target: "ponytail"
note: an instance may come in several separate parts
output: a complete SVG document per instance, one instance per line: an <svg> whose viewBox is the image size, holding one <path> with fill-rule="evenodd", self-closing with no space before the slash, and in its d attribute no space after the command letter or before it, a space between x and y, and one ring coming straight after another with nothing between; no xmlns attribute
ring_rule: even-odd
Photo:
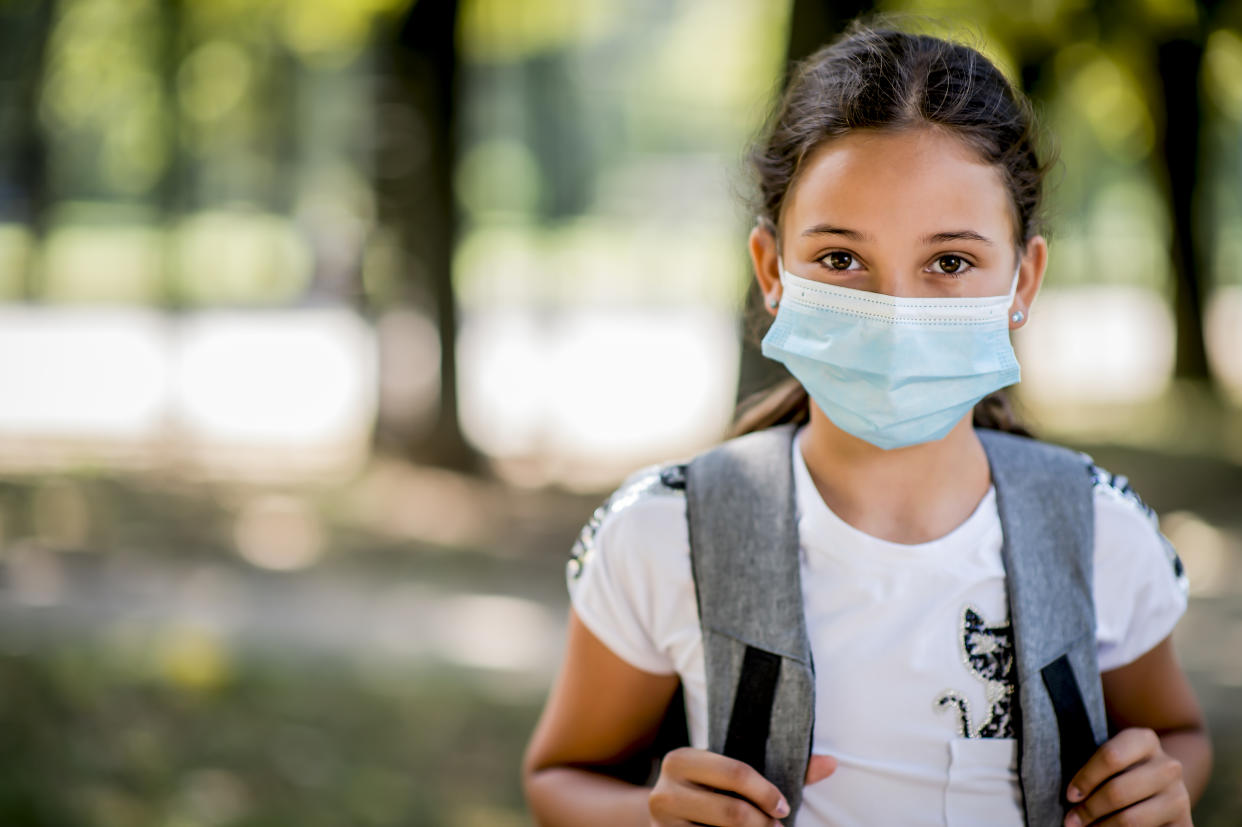
<svg viewBox="0 0 1242 827"><path fill-rule="evenodd" d="M998 390L981 399L974 407L971 421L975 427L987 428L1033 438L1034 434L1020 420L1007 393L1003 390Z"/></svg>
<svg viewBox="0 0 1242 827"><path fill-rule="evenodd" d="M728 436L734 437L788 422L804 423L809 421L809 396L803 387L796 379L788 378L767 389L755 392L742 401L737 408Z"/></svg>

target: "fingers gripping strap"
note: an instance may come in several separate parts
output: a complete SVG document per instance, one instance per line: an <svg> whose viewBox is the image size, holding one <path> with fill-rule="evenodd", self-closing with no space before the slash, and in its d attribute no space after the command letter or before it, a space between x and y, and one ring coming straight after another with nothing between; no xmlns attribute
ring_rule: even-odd
<svg viewBox="0 0 1242 827"><path fill-rule="evenodd" d="M728 727L724 751L725 755L745 762L761 774L765 773L765 751L769 733L772 710L781 664L781 657L753 646L746 647Z"/></svg>
<svg viewBox="0 0 1242 827"><path fill-rule="evenodd" d="M1098 748L1080 690L1067 655L1062 655L1041 670L1041 675L1056 715L1060 745L1062 805L1066 805L1065 792L1074 776Z"/></svg>

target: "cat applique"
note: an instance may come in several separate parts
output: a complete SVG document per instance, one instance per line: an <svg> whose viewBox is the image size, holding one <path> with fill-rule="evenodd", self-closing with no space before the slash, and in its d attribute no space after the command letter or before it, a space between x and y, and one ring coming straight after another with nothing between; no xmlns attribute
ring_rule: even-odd
<svg viewBox="0 0 1242 827"><path fill-rule="evenodd" d="M1011 712L1015 681L1015 668L1012 627L1010 621L994 626L987 625L982 616L974 607L967 606L962 613L961 653L965 664L973 676L984 683L988 707L983 720L976 724L971 713L969 700L956 690L947 690L938 696L935 703L938 709L955 708L958 714L958 735L965 738L1015 738Z"/></svg>

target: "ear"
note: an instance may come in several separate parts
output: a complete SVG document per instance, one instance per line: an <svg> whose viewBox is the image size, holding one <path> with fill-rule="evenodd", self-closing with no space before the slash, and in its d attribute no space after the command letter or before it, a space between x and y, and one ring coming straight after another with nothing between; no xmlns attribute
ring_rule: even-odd
<svg viewBox="0 0 1242 827"><path fill-rule="evenodd" d="M1048 252L1047 243L1043 236L1035 235L1027 241L1020 268L1018 284L1013 302L1009 310L1009 329L1014 330L1020 327L1030 319L1032 305L1043 281L1047 263ZM1019 310L1023 316L1021 321L1013 322L1013 314Z"/></svg>
<svg viewBox="0 0 1242 827"><path fill-rule="evenodd" d="M764 222L757 222L750 234L748 245L754 273L764 300L765 309L772 315L776 316L777 310L772 304L779 302L781 291L776 238Z"/></svg>

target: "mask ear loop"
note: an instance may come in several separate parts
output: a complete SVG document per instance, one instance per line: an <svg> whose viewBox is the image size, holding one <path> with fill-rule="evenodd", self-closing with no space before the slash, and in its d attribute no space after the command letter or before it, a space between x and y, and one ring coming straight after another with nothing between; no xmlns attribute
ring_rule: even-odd
<svg viewBox="0 0 1242 827"><path fill-rule="evenodd" d="M1012 308L1016 295L1016 290L1019 279L1021 264L1021 258L1019 257L1008 294L1007 299L1007 307ZM1025 317L1024 313L1020 310L1015 310L1010 315L1010 320L1015 323L1021 322Z"/></svg>
<svg viewBox="0 0 1242 827"><path fill-rule="evenodd" d="M783 290L786 286L786 278L781 256L778 252L778 280ZM780 296L773 296L766 299L766 305L771 309L776 310L780 305Z"/></svg>

